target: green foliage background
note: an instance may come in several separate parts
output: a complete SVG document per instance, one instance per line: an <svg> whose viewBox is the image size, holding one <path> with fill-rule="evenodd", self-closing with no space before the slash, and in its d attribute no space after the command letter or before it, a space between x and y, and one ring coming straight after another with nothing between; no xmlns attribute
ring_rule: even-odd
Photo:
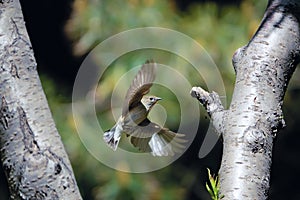
<svg viewBox="0 0 300 200"><path fill-rule="evenodd" d="M258 0L245 0L240 5L220 7L213 3L193 4L186 11L182 11L177 8L173 0L131 0L127 1L95 0L74 0L74 10L71 18L66 26L66 31L74 43L74 51L78 56L89 52L93 47L107 38L120 32L135 28L150 26L163 27L179 31L198 41L207 51L217 65L223 77L227 93L227 100L229 103L233 88L235 77L231 62L231 58L236 49L246 44L259 26L267 2ZM204 160L199 160L197 156L200 146L201 137L192 144L193 148L189 149L182 159L165 168L158 171L145 174L131 174L116 171L105 166L90 155L81 142L77 134L72 114L70 98L60 95L57 91L57 86L46 76L42 76L42 81L55 121L71 160L80 189L84 199L107 199L111 200L122 199L136 199L151 200L157 199L170 200L195 198L200 199L209 199L209 195L204 187L208 179L205 168L210 168L213 172L217 173L221 155L221 151L213 151ZM96 105L101 125L109 128L114 122L110 114L102 114L110 110L109 98L114 86L122 74L129 70L133 66L139 65L149 58L158 57L169 65L175 67L186 63L176 56L162 52L142 51L144 52L134 52L124 57L112 65L113 70L109 71L99 83L101 87L101 94L99 93ZM202 119L200 126L199 134L205 133L209 120L205 119L205 111L201 110ZM171 106L167 103L163 104L173 117L179 115L176 106ZM200 77L193 77L193 72L189 72L194 85L205 85ZM168 127L177 127L178 119L174 117L167 120ZM291 88L298 88L300 79L293 79ZM166 90L162 95L173 98ZM286 101L291 101L290 93L287 94ZM214 75L210 74L212 80Z"/></svg>

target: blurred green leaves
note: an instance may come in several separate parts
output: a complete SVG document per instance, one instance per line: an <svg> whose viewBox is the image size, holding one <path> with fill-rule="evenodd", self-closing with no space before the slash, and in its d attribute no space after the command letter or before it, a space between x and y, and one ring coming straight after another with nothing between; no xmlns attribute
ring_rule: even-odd
<svg viewBox="0 0 300 200"><path fill-rule="evenodd" d="M220 196L219 192L220 188L220 183L219 176L215 176L211 175L209 168L207 168L208 171L209 183L210 184L206 183L206 188L210 195L212 199L213 200L219 200L223 198L224 196L225 195Z"/></svg>
<svg viewBox="0 0 300 200"><path fill-rule="evenodd" d="M169 28L183 33L191 37L197 41L206 49L217 65L223 76L229 95L232 91L234 79L234 72L231 63L231 58L236 49L246 44L254 33L257 28L262 17L263 11L266 6L266 1L252 0L247 0L235 7L231 6L218 7L215 3L197 4L191 5L187 12L182 12L175 6L175 2L170 0L133 0L127 1L93 0L77 0L74 4L74 11L73 16L66 27L70 37L74 42L74 52L78 54L82 54L86 53L102 41L113 35L130 29L151 26ZM146 59L153 58L151 54L142 60L137 56L133 59L127 59L126 66L135 66L136 63L143 63ZM168 64L177 63L178 59L171 56L172 61ZM213 73L211 75L213 80Z"/></svg>

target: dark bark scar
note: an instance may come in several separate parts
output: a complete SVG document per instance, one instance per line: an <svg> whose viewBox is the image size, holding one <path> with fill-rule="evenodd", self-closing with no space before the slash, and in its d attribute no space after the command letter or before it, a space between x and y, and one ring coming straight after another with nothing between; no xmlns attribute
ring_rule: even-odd
<svg viewBox="0 0 300 200"><path fill-rule="evenodd" d="M13 112L9 111L9 108L6 100L4 96L2 96L0 112L0 123L5 130L7 130L9 128L11 119L13 118Z"/></svg>

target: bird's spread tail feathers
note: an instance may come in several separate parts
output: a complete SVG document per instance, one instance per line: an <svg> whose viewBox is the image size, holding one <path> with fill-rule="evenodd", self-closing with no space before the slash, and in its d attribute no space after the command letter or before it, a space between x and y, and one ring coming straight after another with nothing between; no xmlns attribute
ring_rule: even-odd
<svg viewBox="0 0 300 200"><path fill-rule="evenodd" d="M110 148L111 148L115 151L117 148L121 137L121 133L119 131L118 132L114 126L113 128L104 132L103 138L104 140Z"/></svg>

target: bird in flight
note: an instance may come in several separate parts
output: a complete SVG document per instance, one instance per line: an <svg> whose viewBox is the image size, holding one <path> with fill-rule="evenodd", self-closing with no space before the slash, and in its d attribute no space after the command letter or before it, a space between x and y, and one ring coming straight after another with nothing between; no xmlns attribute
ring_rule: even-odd
<svg viewBox="0 0 300 200"><path fill-rule="evenodd" d="M149 92L156 75L156 63L151 61L147 61L138 72L131 84L127 92L122 109L122 114L114 126L109 130L104 132L103 139L114 151L117 149L122 133L124 133L130 138L130 142L141 151L150 152L154 156L172 156L181 151L184 147L183 143L185 143L184 134L176 133L170 130L150 121L147 117L152 107L162 98L155 96L146 96Z"/></svg>

